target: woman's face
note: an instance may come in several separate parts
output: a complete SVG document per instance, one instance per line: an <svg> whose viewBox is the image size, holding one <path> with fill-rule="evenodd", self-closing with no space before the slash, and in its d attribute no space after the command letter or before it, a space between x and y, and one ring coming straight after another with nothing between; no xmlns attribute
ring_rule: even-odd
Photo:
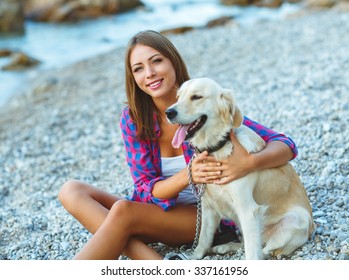
<svg viewBox="0 0 349 280"><path fill-rule="evenodd" d="M140 89L151 96L154 99L168 96L168 94L172 93L176 94L177 86L175 70L170 60L158 51L150 47L144 45L138 44L133 49L130 56L130 63L134 79Z"/></svg>

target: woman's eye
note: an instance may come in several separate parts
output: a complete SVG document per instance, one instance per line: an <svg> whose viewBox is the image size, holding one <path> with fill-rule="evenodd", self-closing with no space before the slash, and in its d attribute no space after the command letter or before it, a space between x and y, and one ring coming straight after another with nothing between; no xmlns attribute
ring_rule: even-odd
<svg viewBox="0 0 349 280"><path fill-rule="evenodd" d="M133 71L134 73L138 72L143 68L139 67L137 67L133 69Z"/></svg>
<svg viewBox="0 0 349 280"><path fill-rule="evenodd" d="M193 95L191 98L191 100L198 100L204 97L201 96L199 95Z"/></svg>
<svg viewBox="0 0 349 280"><path fill-rule="evenodd" d="M156 58L158 59L154 59L153 62L154 63L159 63L163 60L160 58Z"/></svg>

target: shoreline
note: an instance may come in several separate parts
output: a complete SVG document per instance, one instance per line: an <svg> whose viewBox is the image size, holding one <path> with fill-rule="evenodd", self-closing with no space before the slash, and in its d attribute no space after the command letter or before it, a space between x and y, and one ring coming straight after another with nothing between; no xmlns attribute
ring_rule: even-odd
<svg viewBox="0 0 349 280"><path fill-rule="evenodd" d="M182 15L185 11L175 13L177 24L154 25L151 14L159 14L155 10L150 14L147 13L139 15L130 13L123 14L120 23L126 25L120 30L119 24L112 23L116 18L104 17L89 21L79 23L69 28L65 28L59 25L47 25L41 26L41 23L30 22L27 36L8 41L3 42L5 48L13 52L12 55L20 51L42 62L34 68L29 68L23 72L7 71L0 71L0 79L6 80L6 83L0 83L0 111L3 104L6 105L6 101L17 92L23 91L20 85L27 83L28 78L34 78L44 72L62 68L112 50L126 45L129 38L142 27L130 25L130 17L137 21L140 20L145 24L156 30L163 32L170 30L170 32L179 32L187 29L204 29L213 23L218 24L223 24L228 21L231 17L238 23L243 25L250 24L263 18L270 20L276 20L281 17L298 12L302 8L297 4L290 4L286 3L277 9L259 8L251 6L242 8L232 7L228 7L226 12L215 11L215 17L206 15L205 14L196 19L197 15L188 22ZM0 66L8 65L13 60L9 56L0 58ZM45 34L47 39L42 46L35 43L40 40L41 33ZM110 31L105 34L100 30L101 26ZM89 33L92 37L88 42L84 42ZM45 54L39 51L46 46L47 50ZM0 37L0 45L3 43ZM69 38L76 38L70 41ZM217 4L212 6L217 8ZM64 44L59 43L64 40ZM77 54L76 49L80 49ZM51 37L50 34L56 34ZM33 27L38 24L39 26Z"/></svg>
<svg viewBox="0 0 349 280"><path fill-rule="evenodd" d="M241 26L231 25L202 30L195 30L179 35L168 36L181 53L193 78L207 76L236 91L235 97L244 114L255 120L290 136L297 143L299 155L292 163L305 186L312 205L316 228L311 240L287 259L322 259L337 260L349 258L349 219L348 198L349 174L347 170L349 147L348 125L349 121L349 82L346 78L349 74L349 55L347 50L349 23L349 14L332 11L324 11L275 22L259 22L252 26ZM123 145L118 125L120 113L125 104L123 73L124 47L63 68L48 71L31 81L23 95L14 97L0 113L0 201L2 208L0 215L0 259L55 259L71 259L90 237L89 233L65 211L58 201L57 195L61 185L69 179L81 180L116 194L127 195L133 185L125 159ZM243 259L243 251L222 256L210 255L206 259ZM155 248L164 253L175 249L157 244Z"/></svg>

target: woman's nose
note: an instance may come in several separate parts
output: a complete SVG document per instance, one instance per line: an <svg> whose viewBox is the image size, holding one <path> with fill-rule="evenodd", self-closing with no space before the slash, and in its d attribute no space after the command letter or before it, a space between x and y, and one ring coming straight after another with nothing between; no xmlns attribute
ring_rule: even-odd
<svg viewBox="0 0 349 280"><path fill-rule="evenodd" d="M151 78L155 76L156 74L155 70L151 67L147 68L147 71L146 76L147 78Z"/></svg>

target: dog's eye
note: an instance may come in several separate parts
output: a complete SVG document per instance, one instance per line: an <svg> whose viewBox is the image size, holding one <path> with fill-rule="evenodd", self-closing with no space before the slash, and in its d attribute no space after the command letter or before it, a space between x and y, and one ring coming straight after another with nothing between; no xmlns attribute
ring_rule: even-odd
<svg viewBox="0 0 349 280"><path fill-rule="evenodd" d="M191 96L191 98L192 102L194 100L198 100L204 97L201 96L199 95L195 95Z"/></svg>

